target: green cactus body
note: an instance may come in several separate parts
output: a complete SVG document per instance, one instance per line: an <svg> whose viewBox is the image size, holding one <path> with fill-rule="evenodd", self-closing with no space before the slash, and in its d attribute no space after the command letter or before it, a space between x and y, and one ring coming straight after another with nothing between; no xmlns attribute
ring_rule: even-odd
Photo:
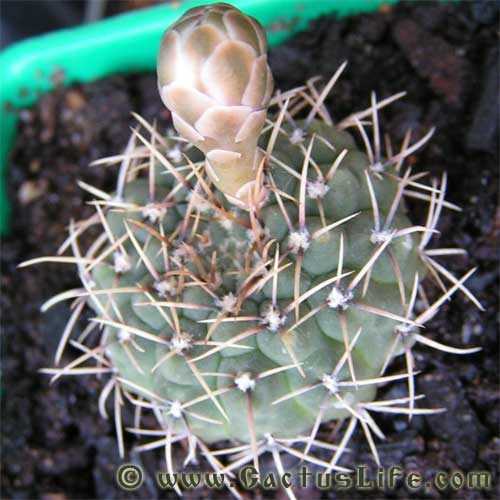
<svg viewBox="0 0 500 500"><path fill-rule="evenodd" d="M381 154L378 110L400 96L378 102L373 93L371 107L334 125L322 103L344 67L343 65L320 93L311 80L307 86L271 97L272 79L265 52L265 34L260 24L225 3L191 10L163 36L158 68L160 92L182 137L164 136L142 119L122 157L115 195L90 190L101 197L94 216L77 226L71 222L69 238L62 248L72 247L73 257L38 258L23 265L49 260L76 263L83 288L68 291L50 300L45 309L64 299L75 299L75 307L56 354L57 365L86 301L96 314L82 342L72 342L84 354L65 367L44 370L53 374L107 373L110 377L99 399L99 411L106 417L106 401L113 390L115 421L120 453L125 456L120 405L127 399L137 407L134 433L165 437L147 445L146 450L165 445L167 470L172 471L171 442L187 439L189 462L199 449L215 470L222 470L225 458L233 469L271 450L278 471L283 469L278 453L287 452L327 469L347 471L337 463L359 421L377 463L378 458L371 433L384 437L369 413L383 411L410 415L437 411L416 407L413 348L416 342L447 352L463 354L477 351L446 346L419 333L419 329L459 289L481 309L481 305L463 284L474 270L458 279L436 260L464 252L459 249L427 249L443 208L458 208L445 200L446 177L426 185L402 163L431 137L432 131L412 145L409 132L395 154L388 140L385 160ZM320 422L348 420L338 449L315 439ZM388 401L374 401L378 384L401 379L408 384L408 396ZM425 226L415 226L408 220L404 200L406 196L428 203ZM421 281L429 271L443 293L434 303L428 299ZM89 248L79 248L79 234L99 224L103 231ZM386 368L395 356L405 353L406 372L385 376ZM220 463L206 445L223 439L241 443L221 451ZM142 411L152 411L160 430L142 428ZM312 454L313 446L333 450L331 462L322 462ZM359 130L366 155L346 130L350 127ZM267 105L274 106L277 112L266 120ZM365 123L373 130L373 146L365 130ZM311 109L303 120L298 113L309 105ZM417 297L425 307L416 312ZM116 156L103 161L114 165Z"/></svg>
<svg viewBox="0 0 500 500"><path fill-rule="evenodd" d="M102 301L107 320L126 325L122 329L107 325L110 359L123 379L135 383L128 388L139 395L138 385L174 406L174 411L165 410L165 418L176 421L178 404L187 406L197 416L186 416L191 430L208 442L224 439L250 440L247 416L247 396L251 397L257 439L269 434L278 437L292 437L307 431L314 423L321 406L324 421L350 415L341 401L345 399L349 405L374 399L375 387L369 384L336 389L336 381L368 380L379 375L394 342L398 321L366 310L363 306L401 316L404 312L391 254L403 271L407 295L419 268L416 240L411 234L394 239L373 265L367 290L361 282L350 290L349 285L381 244L374 238L373 210L366 173L370 171L368 158L358 150L349 134L314 120L303 143L293 144L285 134L276 142L272 157L287 159L287 169L275 164L267 172L280 196L271 195L253 218L247 212L223 202L219 206L235 216L230 220L196 194L162 211L149 223L148 213L109 211L106 219L115 241L125 240L122 246L128 257L128 265L100 263L93 271L95 290L139 286L144 290L114 295ZM381 220L385 220L398 189L396 171L392 182L369 173ZM149 206L148 180L139 178L126 184L121 201L143 207ZM166 170L156 185L156 199L165 199L179 182ZM401 203L384 234L412 226ZM362 330L351 352L351 366L347 362L333 379L329 378L358 331ZM298 226L301 184L305 187L305 231ZM308 141L313 141L306 181L301 180ZM324 179L344 148L347 152L328 182ZM151 227L151 232L128 221L129 238L123 220L136 219ZM158 341L140 337L129 326L158 337ZM142 348L134 350L135 364L129 355L131 338ZM306 393L285 397L315 383L318 387ZM323 229L348 216L354 216L332 229ZM315 287L319 290L302 301L301 297ZM261 378L262 373L281 368L274 374ZM270 134L264 134L261 140L264 147ZM163 245L158 236L161 231L165 237ZM345 276L336 281L338 272ZM190 181L193 194L195 181Z"/></svg>

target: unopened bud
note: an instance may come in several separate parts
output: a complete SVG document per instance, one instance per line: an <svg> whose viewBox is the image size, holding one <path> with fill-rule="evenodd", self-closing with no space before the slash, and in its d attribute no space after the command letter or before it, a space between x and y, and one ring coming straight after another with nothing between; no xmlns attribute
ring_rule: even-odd
<svg viewBox="0 0 500 500"><path fill-rule="evenodd" d="M191 9L166 31L162 39L158 57L158 81L161 98L172 114L174 126L180 134L205 153L207 173L215 184L232 202L244 205L248 198L249 190L254 186L261 157L257 148L258 139L265 122L267 108L273 89L273 78L267 62L267 42L263 28L258 22L230 5L220 3Z"/></svg>

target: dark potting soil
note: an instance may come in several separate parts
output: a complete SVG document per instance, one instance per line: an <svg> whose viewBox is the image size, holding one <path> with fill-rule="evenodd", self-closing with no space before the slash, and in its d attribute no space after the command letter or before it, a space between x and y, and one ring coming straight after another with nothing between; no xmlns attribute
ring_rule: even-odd
<svg viewBox="0 0 500 500"><path fill-rule="evenodd" d="M271 50L270 61L278 88L285 90L317 74L328 78L346 58L350 64L326 102L335 119L370 105L370 91L375 90L379 100L404 89L408 95L382 113L382 126L396 143L410 126L418 138L434 125L438 128L430 143L411 160L415 171L448 172L448 199L464 207L461 214L445 210L439 228L443 234L438 239L440 247L464 247L470 256L449 261L448 268L458 276L475 265L478 269L467 285L487 310L482 314L459 293L426 328L426 336L456 347L482 346L482 352L465 356L445 354L421 346L415 350L418 370L417 391L428 395L421 406L449 408L447 412L436 416L417 416L409 423L405 416L381 416L378 420L387 440L376 443L383 466L400 465L406 472L419 471L427 482L439 471L489 471L493 489L473 490L465 488L441 492L434 486L413 491L400 482L395 490L324 492L310 488L298 492L308 498L497 498L499 449L498 296L500 215L498 209L498 3L417 4L381 8L378 13L338 21L333 17L322 17L288 43ZM13 205L12 232L3 242L2 255L2 498L152 498L168 495L155 490L152 471L163 470L160 455L129 455L128 460L137 460L149 471L144 487L132 494L117 489L113 474L120 463L112 423L98 416L97 400L102 384L93 377L64 378L52 385L37 371L52 364L57 343L69 315L69 306L64 304L42 315L38 307L50 296L77 285L72 266L46 264L20 270L15 267L25 259L54 254L65 237L69 218L80 219L91 213L89 198L76 184L79 179L105 190L112 189L116 170L87 166L91 160L120 152L128 142L131 109L166 128L169 116L158 98L154 75L111 77L98 82L61 89L44 96L34 108L22 111L19 131L9 166L9 194ZM358 433L350 444L351 453L345 457L351 463L375 465L363 437ZM405 397L405 382L380 391L383 398ZM186 495L192 498L225 497L228 493L199 490ZM424 217L423 205L411 204L412 217L418 222ZM282 493L255 491L249 496L284 497ZM333 427L325 424L320 432L326 440ZM405 369L401 360L393 370ZM134 440L127 438L129 450ZM182 461L184 451L175 459Z"/></svg>

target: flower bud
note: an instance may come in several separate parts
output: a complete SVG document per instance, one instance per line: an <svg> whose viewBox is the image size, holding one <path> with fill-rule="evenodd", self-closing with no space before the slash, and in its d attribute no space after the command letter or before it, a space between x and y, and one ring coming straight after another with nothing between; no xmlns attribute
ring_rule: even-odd
<svg viewBox="0 0 500 500"><path fill-rule="evenodd" d="M220 3L191 9L167 30L163 36L158 55L158 81L161 98L172 114L174 125L178 133L205 153L207 173L217 187L234 203L246 205L249 190L255 183L259 162L263 159L256 145L265 121L267 108L273 89L273 79L267 60L267 42L263 28L258 22L230 5Z"/></svg>

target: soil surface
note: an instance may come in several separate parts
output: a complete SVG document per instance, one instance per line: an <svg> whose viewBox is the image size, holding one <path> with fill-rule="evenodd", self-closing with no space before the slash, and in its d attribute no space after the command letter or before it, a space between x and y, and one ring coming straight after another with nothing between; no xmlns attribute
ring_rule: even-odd
<svg viewBox="0 0 500 500"><path fill-rule="evenodd" d="M448 412L435 416L416 416L409 424L406 417L382 416L378 421L387 438L376 444L384 466L399 465L406 471L419 471L426 482L439 471L489 471L492 483L490 490L439 490L434 486L413 491L399 481L396 489L323 493L311 488L299 491L299 498L498 498L499 427L498 304L500 215L498 209L498 32L499 10L497 2L444 4L418 2L338 21L332 16L314 21L309 30L271 51L270 60L277 88L285 90L317 74L329 78L346 58L350 64L326 103L336 120L370 105L370 91L374 90L379 100L404 89L408 95L382 113L382 127L397 145L409 126L416 137L423 136L432 125L438 128L430 143L412 161L415 171L448 172L448 199L464 208L462 213L444 211L437 243L442 247L464 247L470 256L450 259L446 266L458 276L474 266L478 269L467 285L487 310L481 314L463 295L457 295L428 326L426 334L443 343L457 347L482 346L481 353L464 356L450 355L423 347L416 348L418 391L426 394L425 407L448 407ZM63 379L52 385L37 371L52 364L57 342L70 313L68 305L62 305L42 315L38 307L50 296L77 285L72 266L44 264L19 271L15 266L25 259L54 254L65 237L69 218L80 219L90 213L89 198L76 184L78 179L103 189L112 189L116 170L87 166L91 160L120 152L128 140L132 109L166 129L169 117L159 99L154 75L116 76L90 84L72 86L44 96L34 108L22 111L19 132L9 164L9 192L13 207L12 232L2 245L2 473L2 498L64 499L69 498L153 498L169 496L153 487L153 470L163 470L162 458L153 454L127 456L147 469L148 480L135 494L118 490L113 475L120 462L111 422L100 419L96 405L102 382L91 377ZM374 465L362 434L355 434L348 459L351 463ZM403 397L406 393L405 383L381 391L381 397ZM228 493L200 490L186 495L191 498L225 497ZM416 222L424 218L423 205L411 204L412 217ZM285 498L283 493L256 491L248 497ZM333 428L325 424L320 432L326 440Z"/></svg>

